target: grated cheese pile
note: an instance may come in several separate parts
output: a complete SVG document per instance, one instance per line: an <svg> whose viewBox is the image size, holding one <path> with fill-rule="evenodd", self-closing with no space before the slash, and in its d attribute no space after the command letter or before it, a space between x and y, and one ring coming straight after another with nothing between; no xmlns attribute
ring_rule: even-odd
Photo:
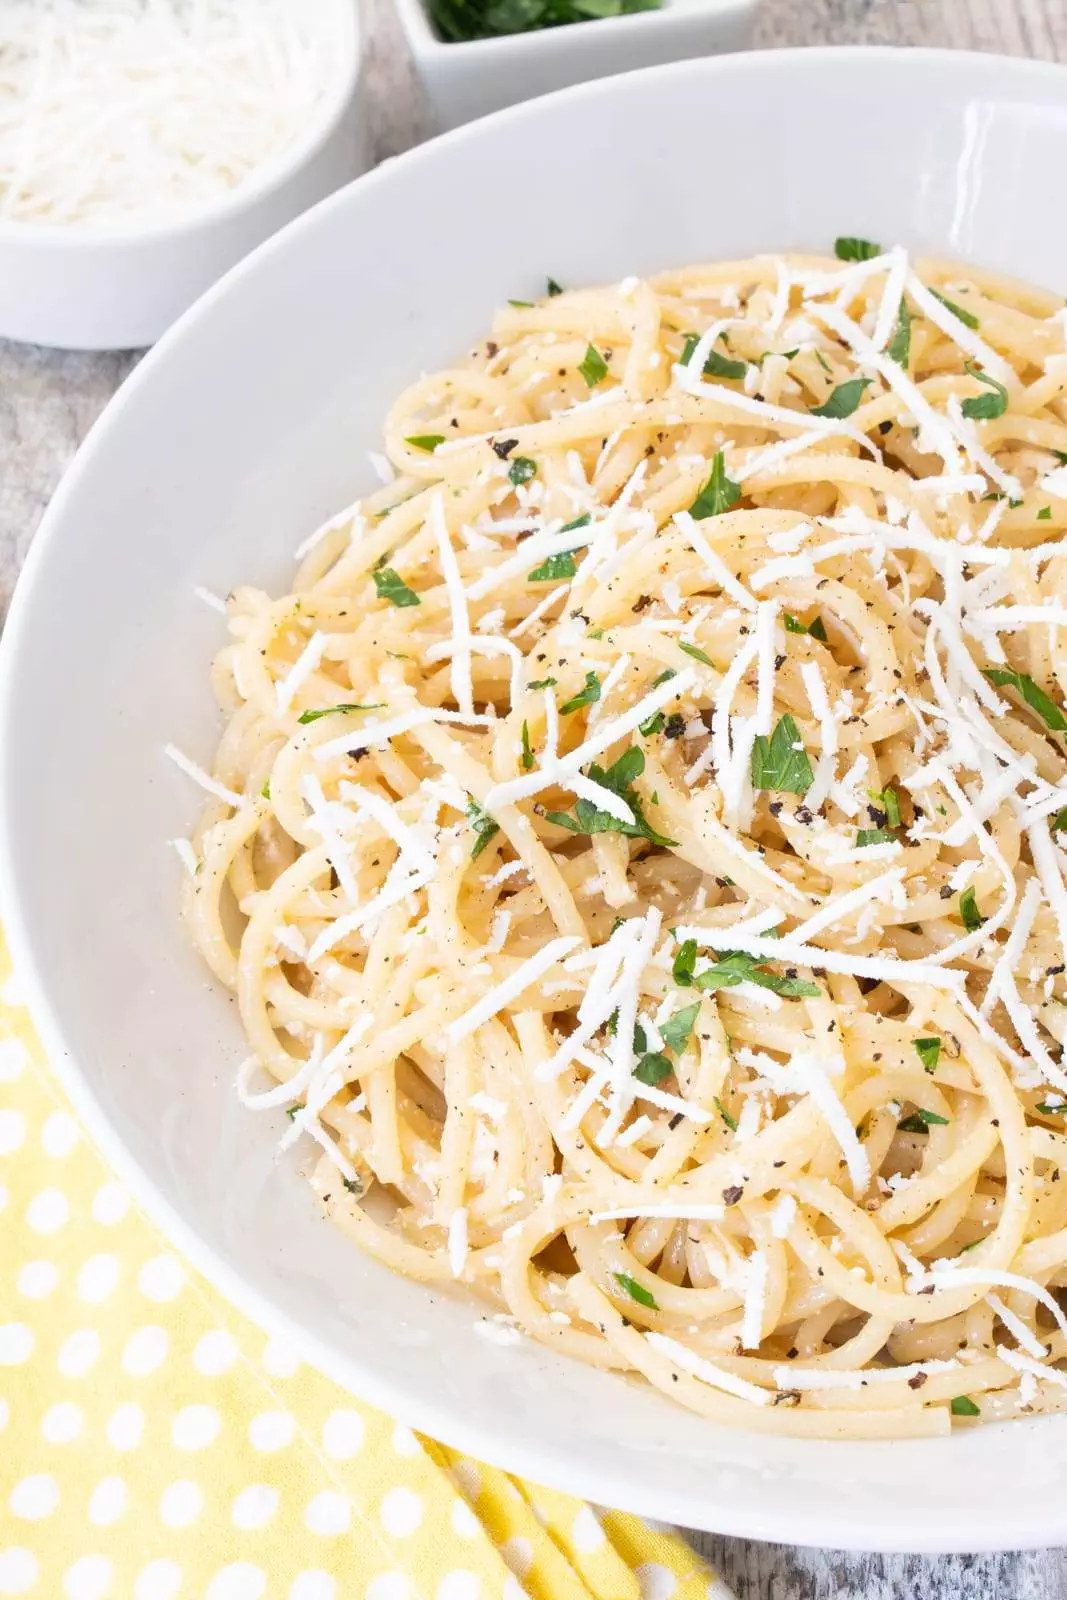
<svg viewBox="0 0 1067 1600"><path fill-rule="evenodd" d="M116 226L160 222L207 208L230 193L310 130L336 78L342 36L339 0L0 0L0 219L58 226Z"/></svg>

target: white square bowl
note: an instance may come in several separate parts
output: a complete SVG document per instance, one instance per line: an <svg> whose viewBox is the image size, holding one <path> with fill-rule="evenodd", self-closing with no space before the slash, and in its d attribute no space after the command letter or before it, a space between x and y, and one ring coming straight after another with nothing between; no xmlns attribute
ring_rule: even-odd
<svg viewBox="0 0 1067 1600"><path fill-rule="evenodd" d="M466 42L447 41L437 35L423 0L395 0L419 78L428 98L440 132L508 106L566 86L644 67L745 48L749 41L758 0L665 0L660 9Z"/></svg>

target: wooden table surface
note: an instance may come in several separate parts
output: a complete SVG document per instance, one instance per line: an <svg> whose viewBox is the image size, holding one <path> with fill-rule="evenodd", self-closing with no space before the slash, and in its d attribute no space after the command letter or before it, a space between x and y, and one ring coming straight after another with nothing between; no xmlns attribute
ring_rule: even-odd
<svg viewBox="0 0 1067 1600"><path fill-rule="evenodd" d="M855 1555L701 1535L693 1537L742 1600L1063 1600L1067 1595L1067 1552L1044 1551L982 1556L939 1557ZM54 352L0 342L0 618L4 615L14 581L47 500L92 421L135 363L130 353L93 355ZM858 43L933 45L990 50L1067 61L1067 0L765 0L755 39L759 46ZM389 0L365 0L369 35L366 89L372 106L373 150L378 159L400 152L424 134L423 112ZM906 1529L894 1529L894 1538L906 1539Z"/></svg>

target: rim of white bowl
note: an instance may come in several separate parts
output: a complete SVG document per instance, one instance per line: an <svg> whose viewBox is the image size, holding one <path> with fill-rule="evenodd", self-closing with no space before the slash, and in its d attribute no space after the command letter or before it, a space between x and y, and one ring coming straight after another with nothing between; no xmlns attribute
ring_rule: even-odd
<svg viewBox="0 0 1067 1600"><path fill-rule="evenodd" d="M357 0L331 0L341 37L341 66L303 134L259 163L232 191L191 210L177 213L173 218L140 223L135 220L68 225L0 218L0 249L22 245L72 252L98 246L132 245L193 235L201 229L240 217L267 196L277 191L318 155L344 118L358 84L362 64L364 33Z"/></svg>
<svg viewBox="0 0 1067 1600"><path fill-rule="evenodd" d="M522 1438L502 1439L441 1401L410 1403L404 1390L294 1321L286 1310L255 1288L181 1217L119 1136L79 1068L47 976L37 958L18 890L9 888L2 914L9 947L41 1044L89 1133L149 1218L230 1301L264 1331L281 1335L307 1362L363 1401L444 1443L512 1473L610 1507L686 1527L739 1537L842 1549L917 1553L974 1552L1067 1546L1067 1516L1053 1529L1047 1513L1001 1498L996 1512L946 1514L943 1510L898 1534L892 1505L837 1523L832 1507L821 1522L777 1499L774 1509L726 1507L698 1483L687 1501L660 1490L652 1473L638 1487L630 1476L586 1470L563 1438L555 1454ZM227 272L178 319L132 373L90 429L45 512L16 586L0 651L0 884L18 884L18 862L8 824L8 794L17 782L3 734L15 711L20 640L33 624L36 578L99 437L127 407L176 339L296 229L327 208L344 205L353 186L387 183L396 162L418 163L440 147L491 136L499 119L535 119L542 101L615 96L620 82L639 77L750 71L757 62L769 69L786 61L861 63L892 58L907 67L919 62L965 73L975 63L1067 89L1067 65L989 53L905 47L828 46L752 51L666 64L577 85L510 107L417 146L327 197L275 234ZM1011 1422L1013 1431L1056 1425L1055 1417ZM934 1454L949 1441L911 1441ZM866 1448L894 1448L892 1440Z"/></svg>

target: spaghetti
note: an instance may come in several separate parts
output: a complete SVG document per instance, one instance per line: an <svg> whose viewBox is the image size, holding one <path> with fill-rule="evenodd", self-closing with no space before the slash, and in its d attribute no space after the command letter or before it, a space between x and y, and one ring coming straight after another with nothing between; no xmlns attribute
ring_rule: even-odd
<svg viewBox="0 0 1067 1600"><path fill-rule="evenodd" d="M307 540L290 595L235 590L213 681L228 724L210 774L172 750L209 796L185 859L184 916L212 972L237 994L251 1052L237 1085L248 1106L290 1108L286 1145L307 1133L320 1147L312 1179L327 1212L359 1246L407 1276L476 1291L488 1338L531 1337L596 1366L630 1372L717 1421L811 1436L941 1435L956 1423L1064 1409L1067 1269L1067 765L1067 606L1067 351L1061 299L978 270L840 239L837 259L757 258L511 304L463 364L414 383L388 414L381 486Z"/></svg>

